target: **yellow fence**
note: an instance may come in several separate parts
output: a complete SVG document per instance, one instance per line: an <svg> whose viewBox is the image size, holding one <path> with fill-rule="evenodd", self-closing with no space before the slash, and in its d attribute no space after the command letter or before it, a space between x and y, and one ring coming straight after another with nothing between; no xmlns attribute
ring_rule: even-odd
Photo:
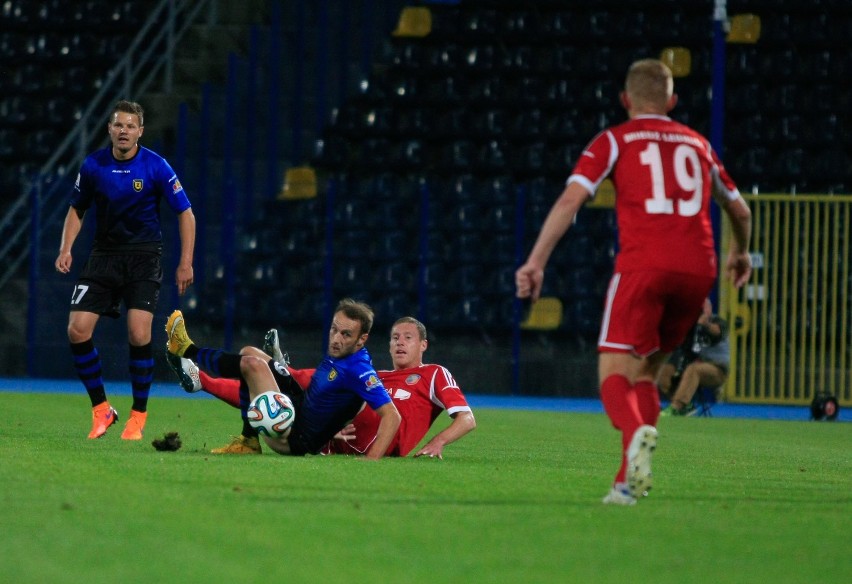
<svg viewBox="0 0 852 584"><path fill-rule="evenodd" d="M725 388L725 398L730 402L808 405L816 393L826 391L835 396L841 405L852 406L852 245L852 196L782 195L754 195L745 197L753 213L752 245L754 272L748 285L736 292L725 279L721 289L722 312L731 325L731 373ZM726 256L731 226L725 221L723 225L722 266Z"/></svg>

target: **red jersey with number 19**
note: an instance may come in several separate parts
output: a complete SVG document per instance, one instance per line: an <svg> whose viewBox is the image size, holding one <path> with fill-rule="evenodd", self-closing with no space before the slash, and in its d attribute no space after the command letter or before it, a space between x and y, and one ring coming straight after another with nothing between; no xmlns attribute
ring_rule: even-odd
<svg viewBox="0 0 852 584"><path fill-rule="evenodd" d="M583 152L567 182L579 183L593 193L607 176L611 176L616 192L615 207L619 232L619 251L614 271L657 270L715 277L718 271L709 208L710 195L715 189L716 195L733 199L739 198L739 192L711 147L708 140L690 128L661 115L642 115L604 131L594 138Z"/></svg>

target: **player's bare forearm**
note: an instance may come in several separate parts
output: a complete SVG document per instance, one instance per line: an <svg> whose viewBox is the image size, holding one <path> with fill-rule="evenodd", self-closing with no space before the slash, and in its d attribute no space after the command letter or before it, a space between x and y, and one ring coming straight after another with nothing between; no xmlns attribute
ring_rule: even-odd
<svg viewBox="0 0 852 584"><path fill-rule="evenodd" d="M392 401L377 409L376 412L380 417L380 421L375 440L366 453L366 459L373 460L378 460L382 458L386 452L401 423L401 416Z"/></svg>
<svg viewBox="0 0 852 584"><path fill-rule="evenodd" d="M72 248L75 241L81 230L84 213L70 206L63 225L60 248L55 264L56 270L61 273L69 273L73 261L72 252Z"/></svg>
<svg viewBox="0 0 852 584"><path fill-rule="evenodd" d="M181 254L180 259L176 273L176 284L180 295L183 295L194 280L194 273L192 265L194 252L196 221L193 213L190 207L178 215L178 221L179 233L181 244Z"/></svg>
<svg viewBox="0 0 852 584"><path fill-rule="evenodd" d="M477 426L472 412L459 412L454 418L452 424L435 436L422 448L415 455L415 457L425 456L442 459L442 452L444 447L451 443L456 441L473 430Z"/></svg>
<svg viewBox="0 0 852 584"><path fill-rule="evenodd" d="M727 274L736 288L742 287L749 279L752 271L751 260L748 252L751 232L751 211L742 198L737 198L726 205L725 210L731 220L732 232L733 236L726 265Z"/></svg>
<svg viewBox="0 0 852 584"><path fill-rule="evenodd" d="M515 273L516 287L516 296L520 298L530 298L534 301L538 299L543 283L543 277L544 269L556 245L572 224L577 213L589 195L588 191L576 182L571 182L564 190L551 209L543 224L536 241L525 263Z"/></svg>

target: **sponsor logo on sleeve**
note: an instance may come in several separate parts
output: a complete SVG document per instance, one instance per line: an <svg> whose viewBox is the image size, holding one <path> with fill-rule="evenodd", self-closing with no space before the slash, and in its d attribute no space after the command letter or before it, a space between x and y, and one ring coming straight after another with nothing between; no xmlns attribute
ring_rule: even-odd
<svg viewBox="0 0 852 584"><path fill-rule="evenodd" d="M373 374L371 374L367 380L366 382L366 386L368 390L369 390L376 386L380 384L380 382L377 376Z"/></svg>
<svg viewBox="0 0 852 584"><path fill-rule="evenodd" d="M137 192L141 192L143 188L143 179L133 179L133 189Z"/></svg>
<svg viewBox="0 0 852 584"><path fill-rule="evenodd" d="M177 193L183 190L182 186L179 180L176 179L173 184L173 193Z"/></svg>

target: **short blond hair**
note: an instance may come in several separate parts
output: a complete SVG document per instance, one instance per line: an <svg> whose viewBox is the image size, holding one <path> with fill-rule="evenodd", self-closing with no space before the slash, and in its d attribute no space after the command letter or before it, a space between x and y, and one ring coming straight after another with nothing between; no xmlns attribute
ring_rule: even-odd
<svg viewBox="0 0 852 584"><path fill-rule="evenodd" d="M427 331L425 325L421 322L415 318L410 316L404 316L395 321L392 326L392 329L401 324L413 324L417 329L420 340L427 340Z"/></svg>
<svg viewBox="0 0 852 584"><path fill-rule="evenodd" d="M673 94L674 84L671 70L662 61L655 59L644 59L633 62L628 70L625 83L625 90L629 98L636 104L644 104L653 105L659 108L664 108Z"/></svg>

